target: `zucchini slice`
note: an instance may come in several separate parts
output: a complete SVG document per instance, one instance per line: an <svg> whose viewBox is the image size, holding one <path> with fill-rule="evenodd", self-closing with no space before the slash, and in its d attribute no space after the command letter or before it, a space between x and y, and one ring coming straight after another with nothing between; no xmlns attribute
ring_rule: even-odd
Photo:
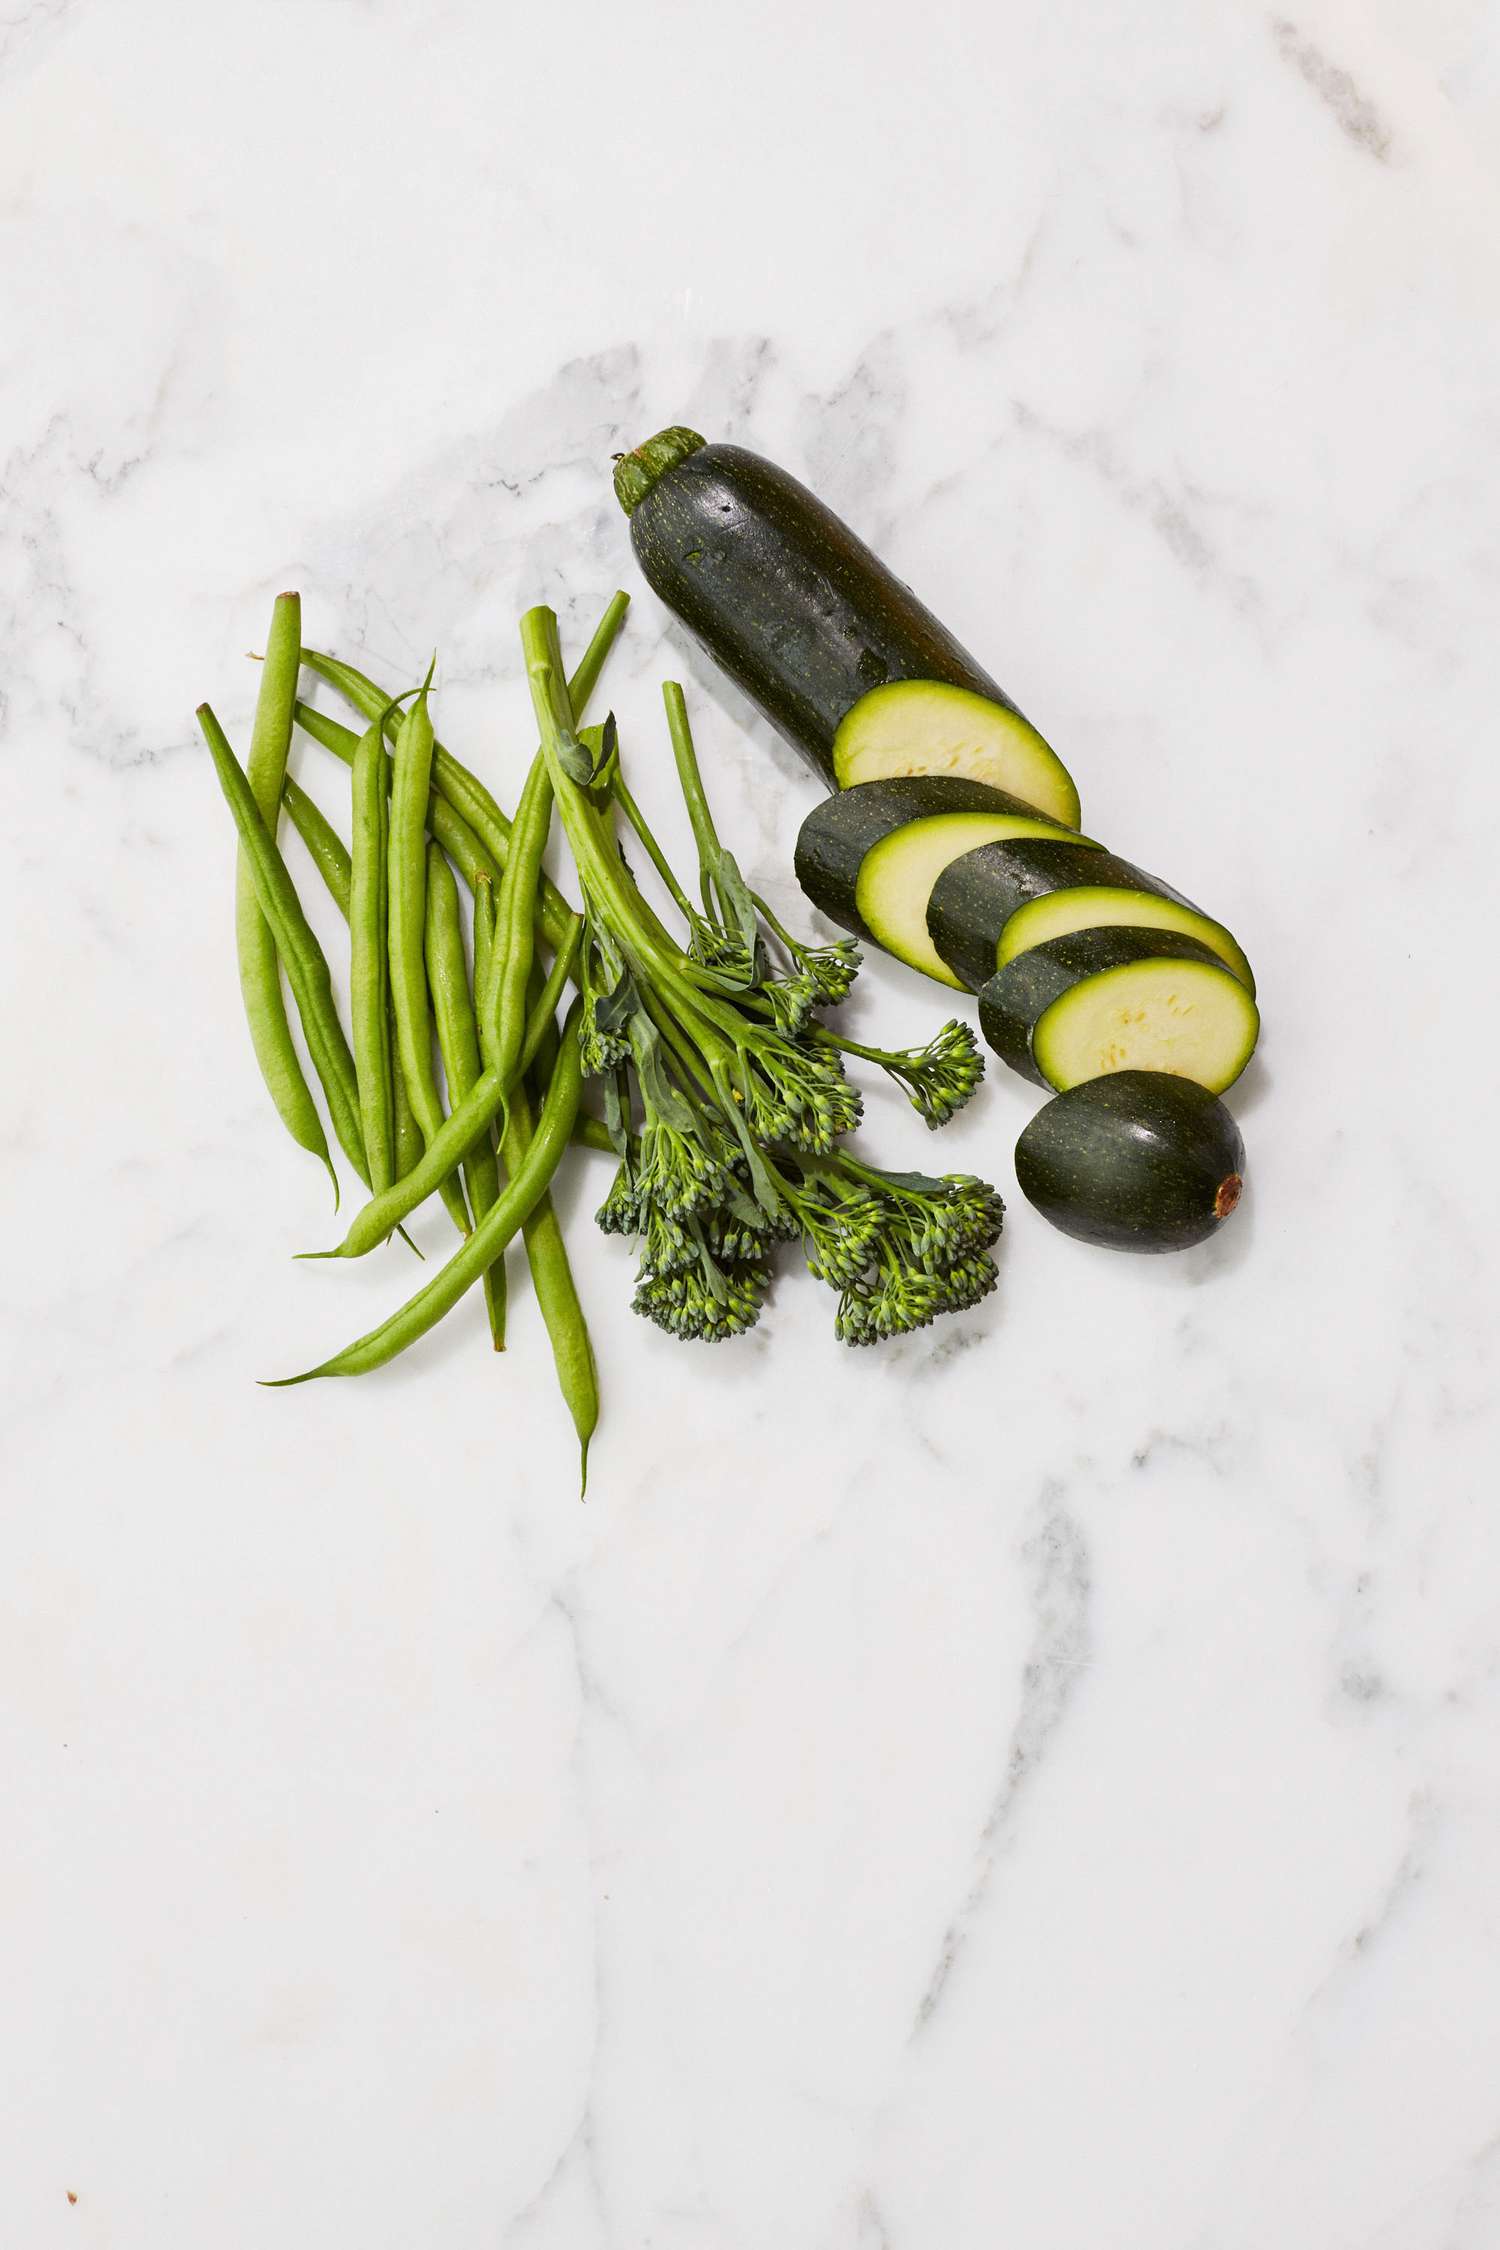
<svg viewBox="0 0 1500 2250"><path fill-rule="evenodd" d="M1060 1002L1082 984L1103 974L1163 961L1181 963L1185 972L1228 981L1242 1000L1247 997L1218 956L1199 941L1179 933L1136 928L1097 927L1063 935L1025 951L991 977L978 994L980 1026L989 1045L1011 1068L1038 1085L1051 1086L1034 1055L1033 1040L1038 1023ZM1147 978L1146 1004L1156 996ZM1210 980L1210 1004L1218 992Z"/></svg>
<svg viewBox="0 0 1500 2250"><path fill-rule="evenodd" d="M950 776L913 776L853 785L818 804L803 823L796 846L796 874L807 896L831 919L944 984L962 989L957 978L936 952L928 934L926 906L935 881L951 860L995 839L1057 837L1068 833L1018 799L980 783ZM1084 839L1076 839L1082 852L1098 850Z"/></svg>
<svg viewBox="0 0 1500 2250"><path fill-rule="evenodd" d="M1099 925L1168 929L1195 938L1215 952L1253 994L1255 987L1248 961L1228 930L1160 880L1112 854L1079 852L1075 840L1031 839L988 846L946 870L929 904L929 931L939 955L975 990L1018 954L1054 936Z"/></svg>
<svg viewBox="0 0 1500 2250"><path fill-rule="evenodd" d="M1085 978L1051 1004L1038 1019L1031 1041L1032 1055L1045 1082L1060 1091L1104 1075L1136 1069L1185 1077L1218 1094L1234 1082L1253 1053L1260 1029L1256 1001L1226 966L1160 958L1116 967Z"/></svg>
<svg viewBox="0 0 1500 2250"><path fill-rule="evenodd" d="M1019 1137L1014 1155L1018 1183L1030 1202L1058 1229L1089 1244L1136 1252L1163 1253L1184 1249L1211 1236L1240 1202L1245 1148L1232 1116L1215 1096L1188 1078L1133 1069L1091 1080L1057 1095L1034 1116Z"/></svg>
<svg viewBox="0 0 1500 2250"><path fill-rule="evenodd" d="M998 787L1068 827L1076 827L1080 816L1078 792L1060 759L1034 727L1016 711L969 690L938 680L902 680L873 688L855 703L837 727L832 752L835 777L840 788L882 778L923 774L962 776Z"/></svg>

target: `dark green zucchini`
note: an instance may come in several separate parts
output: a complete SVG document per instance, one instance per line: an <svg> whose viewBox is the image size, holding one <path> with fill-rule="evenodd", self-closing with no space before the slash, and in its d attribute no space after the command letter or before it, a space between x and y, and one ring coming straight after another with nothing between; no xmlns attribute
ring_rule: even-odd
<svg viewBox="0 0 1500 2250"><path fill-rule="evenodd" d="M935 884L929 904L928 929L937 953L971 989L979 989L999 968L1032 945L1076 929L1105 925L1172 929L1197 939L1217 954L1253 993L1255 983L1244 955L1228 931L1159 879L1112 854L1079 848L1078 840L1023 839L987 845L950 864Z"/></svg>
<svg viewBox="0 0 1500 2250"><path fill-rule="evenodd" d="M1015 1160L1018 1183L1029 1201L1059 1230L1096 1246L1162 1254L1188 1247L1212 1235L1241 1200L1245 1151L1232 1115L1214 1095L1185 1077L1134 1069L1090 1080L1056 1096L1031 1119L1017 1141Z"/></svg>
<svg viewBox="0 0 1500 2250"><path fill-rule="evenodd" d="M614 488L630 519L632 544L648 582L762 713L805 756L827 785L933 772L987 781L1071 827L1079 818L1078 795L1061 761L990 676L842 521L792 476L754 453L675 427L617 460Z"/></svg>
<svg viewBox="0 0 1500 2250"><path fill-rule="evenodd" d="M927 930L927 903L934 883L949 861L989 839L1070 834L1015 798L980 783L949 776L921 776L857 784L822 801L804 821L796 846L796 874L811 901L834 921L940 981L956 986L958 981L933 949ZM1081 850L1098 850L1077 838Z"/></svg>
<svg viewBox="0 0 1500 2250"><path fill-rule="evenodd" d="M1230 1079L1217 1076L1217 1059L1222 1049L1241 1047L1240 1068L1253 1047L1256 1013L1253 1001L1217 954L1199 941L1176 932L1103 926L1069 933L1027 950L990 978L978 994L980 1028L993 1050L1012 1068L1038 1085L1058 1087L1074 1080L1047 1076L1034 1053L1034 1034L1044 1021L1051 1027L1053 1048L1066 1043L1067 1029L1052 1020L1081 985L1117 971L1115 1003L1132 1017L1127 1043L1152 1037L1160 1012L1159 971L1177 965L1198 988L1199 1016L1213 1019L1212 1054L1205 1058L1200 1037L1191 1069L1131 1050L1117 1067L1174 1068L1219 1092Z"/></svg>

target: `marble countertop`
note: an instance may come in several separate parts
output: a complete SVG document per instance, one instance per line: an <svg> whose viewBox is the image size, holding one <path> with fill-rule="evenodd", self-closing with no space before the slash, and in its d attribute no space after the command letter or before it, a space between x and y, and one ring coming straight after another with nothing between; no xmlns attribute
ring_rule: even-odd
<svg viewBox="0 0 1500 2250"><path fill-rule="evenodd" d="M1049 0L486 9L472 0L9 1L0 7L0 910L7 940L0 1467L0 2242L28 2250L1282 2250L1492 2250L1500 2235L1500 1526L1495 1505L1495 616L1500 594L1500 24L1486 0ZM504 1366L465 1316L377 1380L273 1393L255 1385L379 1318L408 1275L291 1265L330 1229L325 1190L268 1113L239 1020L230 935L231 840L191 715L206 694L242 740L271 597L300 587L309 634L403 682L440 651L439 731L513 799L529 742L514 620L546 599L574 644L616 583L640 597L608 687L644 797L672 824L655 683L685 678L728 832L779 902L810 780L688 647L641 584L607 480L609 453L674 420L757 446L814 484L982 655L1073 767L1090 829L1204 899L1245 937L1260 974L1266 1041L1235 1099L1250 1151L1247 1204L1216 1242L1176 1260L1111 1258L1052 1233L1014 1192L1011 1150L1034 1093L999 1071L942 1144L878 1099L870 1135L888 1161L978 1168L1011 1199L999 1293L980 1311L871 1355L836 1345L825 1291L789 1280L752 1338L714 1353L678 1346L630 1315L627 1253L585 1224L601 1175L581 1159L565 1191L606 1392L588 1505L525 1293ZM914 1038L942 1018L941 994L872 962L853 1021Z"/></svg>

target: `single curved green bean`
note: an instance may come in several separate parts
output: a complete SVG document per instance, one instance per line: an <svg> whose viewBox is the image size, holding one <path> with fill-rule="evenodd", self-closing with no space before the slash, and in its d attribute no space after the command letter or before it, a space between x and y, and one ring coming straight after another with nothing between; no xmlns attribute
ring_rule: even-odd
<svg viewBox="0 0 1500 2250"><path fill-rule="evenodd" d="M549 1058L543 1071L544 1078L550 1079L555 1060L557 1035L555 1017L567 984L575 972L584 926L582 917L575 915L566 941L555 956L547 978L541 982L533 960L533 977L528 986L528 1015L525 1033L516 1067L518 1075L525 1077L546 1047L549 1051Z"/></svg>
<svg viewBox="0 0 1500 2250"><path fill-rule="evenodd" d="M534 921L544 852L552 817L553 791L544 753L536 752L524 786L511 833L511 847L498 898L492 972L481 995L481 1029L490 1063L507 1076L521 1048L525 1028L528 984L534 958Z"/></svg>
<svg viewBox="0 0 1500 2250"><path fill-rule="evenodd" d="M283 781L282 801L287 814L319 872L334 902L347 921L349 915L352 865L350 851L320 808L291 775Z"/></svg>
<svg viewBox="0 0 1500 2250"><path fill-rule="evenodd" d="M378 723L371 725L357 746L352 773L352 840L350 910L350 1001L352 1038L362 1122L372 1193L384 1193L394 1177L395 1133L388 934L388 828L383 735Z"/></svg>
<svg viewBox="0 0 1500 2250"><path fill-rule="evenodd" d="M432 1032L425 959L427 844L425 821L429 794L433 741L427 689L424 685L401 731L394 752L389 817L388 947L398 1053L408 1095L425 1143L429 1146L443 1125L443 1112L433 1067ZM449 1175L438 1190L455 1224L467 1235L471 1225L460 1182Z"/></svg>
<svg viewBox="0 0 1500 2250"><path fill-rule="evenodd" d="M289 774L283 785L283 805L341 914L349 920L352 877L351 853L315 802ZM392 1052L393 1130L394 1173L397 1178L409 1173L422 1157L425 1145L407 1099L404 1076L394 1058L394 1028L388 1012L388 1043Z"/></svg>
<svg viewBox="0 0 1500 2250"><path fill-rule="evenodd" d="M353 1059L335 1008L327 961L297 897L296 889L248 782L210 706L204 703L197 713L224 796L234 819L254 881L255 894L291 986L310 1053L327 1100L336 1135L361 1179L368 1183Z"/></svg>
<svg viewBox="0 0 1500 2250"><path fill-rule="evenodd" d="M243 848L237 861L235 895L236 946L243 1001L257 1063L274 1104L293 1140L321 1161L334 1179L324 1128L290 1032L273 935L259 907L250 866ZM277 596L267 640L246 767L251 792L271 835L275 835L292 725L301 653L300 597L294 592Z"/></svg>
<svg viewBox="0 0 1500 2250"><path fill-rule="evenodd" d="M522 1232L532 1284L551 1343L559 1385L580 1444L581 1496L586 1490L589 1444L599 1419L597 1372L587 1325L577 1293L563 1235L546 1187L530 1208ZM533 1135L532 1112L523 1082L512 1091L500 1158L511 1180L525 1176L540 1129ZM575 1000L564 1028L558 1062L542 1111L544 1123L556 1086L570 1084L579 1073L578 1019L582 1000Z"/></svg>
<svg viewBox="0 0 1500 2250"><path fill-rule="evenodd" d="M539 1123L523 1162L469 1238L418 1294L380 1326L318 1366L271 1386L281 1387L323 1376L359 1375L384 1364L428 1331L456 1304L523 1225L547 1187L569 1141L581 1089L581 1072L576 1034L578 1002L569 1017L570 1036Z"/></svg>
<svg viewBox="0 0 1500 2250"><path fill-rule="evenodd" d="M426 963L440 1052L446 1077L450 1117L472 1093L481 1075L478 1033L470 985L457 883L446 857L434 843L428 846L426 922ZM463 1163L470 1204L476 1223L499 1197L498 1167L487 1124L471 1142ZM494 1349L505 1349L506 1292L503 1260L497 1273L491 1267L484 1276L487 1312Z"/></svg>

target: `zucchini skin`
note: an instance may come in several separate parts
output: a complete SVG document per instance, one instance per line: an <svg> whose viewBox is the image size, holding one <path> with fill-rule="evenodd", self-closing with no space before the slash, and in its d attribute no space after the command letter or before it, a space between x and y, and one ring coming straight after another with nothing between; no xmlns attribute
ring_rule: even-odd
<svg viewBox="0 0 1500 2250"><path fill-rule="evenodd" d="M984 783L957 776L902 776L855 784L819 802L803 821L795 847L794 869L803 891L820 911L862 940L878 946L880 941L857 910L856 890L860 869L869 851L897 829L924 818L945 814L1010 814L1032 820L1046 820L1032 806ZM1070 833L1058 826L1060 839Z"/></svg>
<svg viewBox="0 0 1500 2250"><path fill-rule="evenodd" d="M1050 1084L1032 1055L1032 1036L1039 1019L1052 1004L1079 983L1100 972L1147 960L1174 959L1199 963L1232 976L1219 955L1186 933L1103 925L1058 936L1023 952L990 977L977 994L982 1034L995 1053L1022 1076L1050 1091Z"/></svg>
<svg viewBox="0 0 1500 2250"><path fill-rule="evenodd" d="M899 680L930 680L969 690L1015 713L1019 708L926 607L827 506L789 473L746 449L716 442L686 453L656 476L630 509L631 542L648 583L762 714L801 753L830 789L836 786L832 749L838 725L856 701L873 688Z"/></svg>
<svg viewBox="0 0 1500 2250"><path fill-rule="evenodd" d="M1016 1143L1017 1182L1029 1201L1059 1230L1093 1246L1160 1255L1190 1247L1212 1235L1237 1205L1243 1185L1244 1147L1238 1128L1223 1102L1193 1081L1163 1072L1123 1071L1087 1081L1054 1097L1029 1122Z"/></svg>
<svg viewBox="0 0 1500 2250"><path fill-rule="evenodd" d="M996 950L1005 923L1020 906L1051 891L1084 885L1127 888L1178 898L1155 879L1106 850L1078 838L1061 836L1056 843L1031 838L985 844L953 861L940 877L928 902L928 931L937 953L972 991L983 988L997 972Z"/></svg>

